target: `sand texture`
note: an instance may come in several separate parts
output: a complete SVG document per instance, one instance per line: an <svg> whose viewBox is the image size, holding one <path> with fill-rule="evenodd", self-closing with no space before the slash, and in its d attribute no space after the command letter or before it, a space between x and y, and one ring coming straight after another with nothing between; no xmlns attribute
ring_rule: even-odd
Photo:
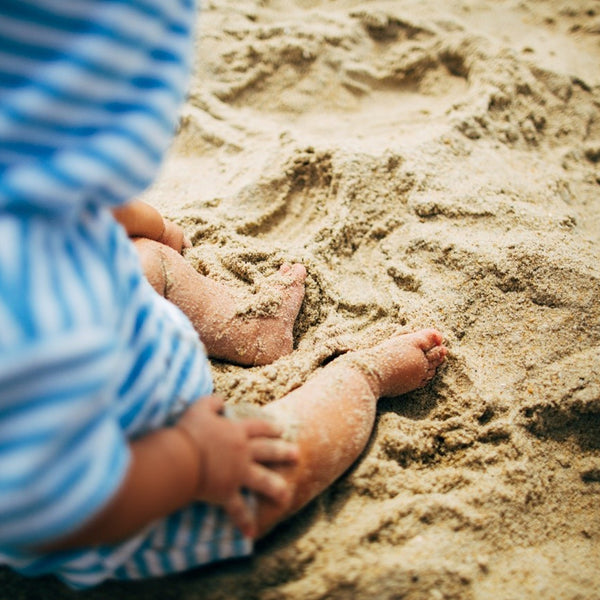
<svg viewBox="0 0 600 600"><path fill-rule="evenodd" d="M435 326L444 333L451 356L437 378L424 390L381 402L371 443L352 470L293 520L260 544L255 558L156 582L105 586L86 594L72 595L52 580L30 583L2 571L3 598L43 598L244 600L600 598L600 0L388 0L204 0L197 51L197 66L177 139L148 200L183 225L195 244L186 256L200 272L243 289L259 302L264 281L285 261L302 261L308 272L306 295L295 329L295 352L267 367L247 368L214 363L216 387L233 404L245 401L262 406L299 385L337 353L369 345L393 332Z"/></svg>

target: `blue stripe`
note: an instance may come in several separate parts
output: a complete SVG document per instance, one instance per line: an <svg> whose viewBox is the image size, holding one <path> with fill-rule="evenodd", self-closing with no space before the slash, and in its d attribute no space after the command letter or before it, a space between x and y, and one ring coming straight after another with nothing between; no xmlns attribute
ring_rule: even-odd
<svg viewBox="0 0 600 600"><path fill-rule="evenodd" d="M73 110L82 108L88 110L105 111L104 117L107 123L113 123L114 118L113 109L113 101L100 101L100 99L85 94L85 89L80 90L80 93L70 92L61 87L45 81L36 80L33 89L44 94L50 100L57 100L70 105ZM168 117L158 110L146 103L129 103L130 112L147 116L154 120L166 133L171 134L173 130L173 126L172 117ZM177 98L181 99L183 97L180 93ZM4 76L0 69L0 76ZM31 85L30 79L27 83Z"/></svg>
<svg viewBox="0 0 600 600"><path fill-rule="evenodd" d="M69 209L76 210L81 207L78 202L73 201L66 204L55 196L39 196L33 197L22 190L14 187L5 180L0 182L0 215L5 214L27 218L34 214L53 217L57 214L64 214ZM113 202L114 205L123 203L124 199L115 195L113 197L118 199Z"/></svg>
<svg viewBox="0 0 600 600"><path fill-rule="evenodd" d="M3 475L0 479L0 492L5 493L35 485L48 469L55 469L56 456L52 454L42 457L43 459L35 468L10 476ZM101 413L97 415L73 434L62 441L61 447L66 448L68 452L79 451L77 447L85 438L91 436L97 428L107 422ZM54 440L60 434L54 429ZM10 456L2 458L3 460L10 459ZM35 447L29 450L35 450Z"/></svg>
<svg viewBox="0 0 600 600"><path fill-rule="evenodd" d="M147 304L140 307L137 313L134 325L133 336L138 337L142 331L147 322L150 315L150 308Z"/></svg>
<svg viewBox="0 0 600 600"><path fill-rule="evenodd" d="M88 350L80 350L78 355L64 354L65 349L68 353L70 348L56 348L53 356L44 356L44 364L23 365L20 371L7 373L2 376L0 371L0 381L3 389L9 392L11 388L20 385L25 385L31 381L31 368L35 369L36 381L59 375L64 379L66 373L72 372L76 374L85 367L95 364L100 366L102 362L114 348L114 344L111 340L98 347L93 347ZM4 411L0 409L0 420L6 416ZM23 407L16 406L9 409L18 409Z"/></svg>
<svg viewBox="0 0 600 600"><path fill-rule="evenodd" d="M11 4L5 0L2 6L2 14L15 18L42 25L47 25L53 29L59 29L67 33L71 33L75 31L81 31L87 34L99 32L103 37L113 37L115 32L112 28L99 25L96 21L92 21L75 16L49 11L38 4L33 4L25 0L14 1L12 11ZM161 12L153 5L145 4L138 0L133 7L131 1L126 0L122 1L106 0L98 4L104 4L123 5L145 15L154 21L158 20L168 28L175 25L179 28L180 23L170 18L166 12ZM129 38L132 46L135 42L135 38Z"/></svg>
<svg viewBox="0 0 600 600"><path fill-rule="evenodd" d="M0 79L3 83L3 90L6 90L31 84L31 78L25 74L17 73L6 71L1 68L2 64L0 62Z"/></svg>
<svg viewBox="0 0 600 600"><path fill-rule="evenodd" d="M124 431L129 431L135 421L139 416L143 408L147 408L147 405L157 384L156 378L153 378L144 389L139 390L133 398L130 396L127 400L128 405L127 409L120 414L119 419L119 424ZM157 403L150 412L150 415L155 411L160 409L164 411L166 408ZM144 421L147 422L151 419L148 414Z"/></svg>
<svg viewBox="0 0 600 600"><path fill-rule="evenodd" d="M143 556L143 552L138 551L134 556L133 559L138 571L141 578L148 578L151 574L147 564Z"/></svg>
<svg viewBox="0 0 600 600"><path fill-rule="evenodd" d="M18 38L14 38L8 37L7 29L2 27L0 41L0 52L4 52L13 56L18 56L30 58L36 60L43 60L47 62L61 57L65 57L64 53L61 49L42 46L38 46Z"/></svg>
<svg viewBox="0 0 600 600"><path fill-rule="evenodd" d="M2 453L8 454L16 452L22 449L30 448L32 446L39 446L48 443L56 438L56 432L55 428L47 428L43 429L38 429L28 432L25 434L20 433L18 437L11 440L0 439L0 457Z"/></svg>
<svg viewBox="0 0 600 600"><path fill-rule="evenodd" d="M133 129L121 126L117 120L108 127L104 124L100 125L79 125L68 123L58 123L53 120L32 114L25 113L11 106L6 105L0 109L0 113L10 118L12 122L47 134L63 136L65 146L74 142L81 142L80 138L90 137L96 134L108 135L114 135L129 142L145 153L153 162L159 162L162 158L162 152L150 145L149 141ZM81 185L81 180L69 179L73 187ZM53 148L57 148L59 144L54 139ZM163 84L162 89L173 91ZM0 145L4 144L3 140Z"/></svg>
<svg viewBox="0 0 600 600"><path fill-rule="evenodd" d="M165 546L167 549L175 546L175 541L181 527L181 523L183 514L183 510L180 510L175 513L169 516L165 523L166 534L165 539Z"/></svg>
<svg viewBox="0 0 600 600"><path fill-rule="evenodd" d="M50 271L49 275L49 279L53 295L57 302L62 319L62 328L67 329L71 329L75 321L73 316L74 312L70 302L68 294L66 293L67 287L58 264L62 264L62 261L56 260L50 260L46 262L47 267ZM60 251L53 249L49 251L49 255L58 256Z"/></svg>
<svg viewBox="0 0 600 600"><path fill-rule="evenodd" d="M57 477L54 483L53 490L49 493L44 495L42 499L30 496L27 502L21 503L17 506L13 506L1 512L2 520L6 522L25 521L33 514L60 501L65 494L65 490L69 490L77 487L76 484L84 475L88 467L88 463L78 463L61 476L55 473ZM3 488L4 493L10 492L11 488ZM37 473L36 479L39 479L41 473Z"/></svg>
<svg viewBox="0 0 600 600"><path fill-rule="evenodd" d="M149 3L141 0L135 0L135 7L136 11L141 12L144 16L154 20L158 20L162 22L169 32L176 34L184 34L189 33L189 28L185 23L185 21L173 20L167 12L159 10L157 7L166 4L163 2L153 2ZM119 5L123 5L130 8L132 4L131 0L105 0L107 4ZM193 1L184 3L184 7L190 9L194 5Z"/></svg>
<svg viewBox="0 0 600 600"><path fill-rule="evenodd" d="M70 264L74 271L73 284L76 282L80 284L80 288L84 291L87 297L88 304L91 308L93 315L94 321L99 322L101 318L102 310L99 303L99 300L94 292L94 288L91 281L93 274L90 270L90 265L94 263L88 262L87 266L83 263L82 258L72 239L65 240L65 258L70 260Z"/></svg>
<svg viewBox="0 0 600 600"><path fill-rule="evenodd" d="M190 28L183 22L176 22L168 18L167 14L157 9L156 3L151 4L137 0L135 4L137 10L143 13L147 17L154 19L158 19L163 21L169 32L178 35L184 35L189 34ZM111 4L120 5L131 6L131 0L109 0Z"/></svg>
<svg viewBox="0 0 600 600"><path fill-rule="evenodd" d="M130 80L133 85L141 90L146 91L166 90L175 96L176 100L179 96L179 94L175 95L173 87L166 84L163 80L153 77L149 75L143 76L137 76L130 79Z"/></svg>
<svg viewBox="0 0 600 600"><path fill-rule="evenodd" d="M218 543L217 535L221 532L225 524L225 513L221 510L215 510L216 520L214 528L212 532L212 536L210 540L209 548L210 552L209 556L211 561L214 561L220 558L220 549Z"/></svg>
<svg viewBox="0 0 600 600"><path fill-rule="evenodd" d="M8 298L9 303L8 307L15 316L16 321L19 323L25 336L30 339L34 337L36 332L37 328L32 316L31 299L32 301L30 275L30 256L31 248L24 246L19 254L19 264L17 270L17 281L14 282L14 289L20 290L18 294ZM30 226L29 222L23 221L20 224L20 239L25 240L29 240L29 232Z"/></svg>
<svg viewBox="0 0 600 600"><path fill-rule="evenodd" d="M147 186L154 173L150 171L141 176L134 173L121 162L108 153L94 146L84 145L76 149L78 154L94 160L98 166L102 166L112 171L114 176L121 177L127 184L135 187L141 191ZM61 168L52 161L38 162L38 169L47 176L75 190L81 188L82 182L73 179ZM36 155L41 150L43 154L53 154L57 148L20 141L0 141L0 146L18 152L22 151L27 154ZM1 186L10 192L11 184L5 181Z"/></svg>
<svg viewBox="0 0 600 600"><path fill-rule="evenodd" d="M29 190L24 190L10 182L6 178L0 182L0 201L3 195L6 200L0 203L0 210L12 212L21 215L25 215L41 211L53 212L56 208L55 203L61 201L51 194L46 196L38 193L34 197ZM99 185L82 191L86 194L78 194L77 201L67 205L75 208L82 205L80 201L95 198L90 196L90 192L95 188L100 199L112 205L122 205L127 199L110 191ZM40 165L40 170L45 172L47 176L59 180L63 179L64 174L62 170L57 169L55 164L46 162ZM146 177L139 178L135 175L131 180L126 182L132 189L141 192L149 183L152 174L148 173ZM107 162L111 163L111 167L119 171L126 171L122 166L107 155L87 148L87 152L81 151L81 154L87 154L99 158L105 157ZM47 206L42 205L47 202Z"/></svg>
<svg viewBox="0 0 600 600"><path fill-rule="evenodd" d="M156 173L150 172L140 176L133 173L130 169L126 168L125 164L116 159L110 154L96 147L85 146L79 149L80 154L97 160L112 170L114 175L118 175L128 183L133 185L140 189L144 189L148 184L151 178Z"/></svg>
<svg viewBox="0 0 600 600"><path fill-rule="evenodd" d="M131 243L125 234L121 237L121 227L114 219L113 215L97 215L97 207L91 206L89 211L77 225L76 230L80 237L78 242L86 247L89 253L93 258L90 263L96 263L106 270L107 274L111 277L112 291L115 295L114 300L115 305L121 306L131 303L131 298L121 298L116 296L118 289L118 284L113 275L113 270L118 263L120 270L125 268L122 258L117 261L117 254L119 247L123 252L126 244L128 250ZM91 237L95 232L96 228L90 230L88 220L95 221L104 220L102 228L104 234L108 234L99 242ZM141 266L139 275L141 279Z"/></svg>
<svg viewBox="0 0 600 600"><path fill-rule="evenodd" d="M120 232L119 228L115 227L111 227L109 231L109 236L107 246L107 256L108 264L112 265L116 265L116 260L120 237ZM123 301L125 298L119 298L118 301Z"/></svg>
<svg viewBox="0 0 600 600"><path fill-rule="evenodd" d="M45 495L41 507L39 502L30 502L2 513L2 520L13 521L21 520L23 524L19 537L12 542L21 545L29 545L40 540L51 539L73 530L100 507L114 493L122 478L124 468L127 462L127 456L123 451L123 447L118 446L113 448L111 453L107 460L104 477L96 482L96 488L83 497L78 507L63 516L61 520L49 523L32 531L28 530L26 525L31 515L47 506L58 505L65 502L65 491L78 489L78 483L82 478L89 467L88 462L75 465L72 469L56 480L53 492ZM89 457L95 460L99 457ZM2 542L7 544L7 539Z"/></svg>
<svg viewBox="0 0 600 600"><path fill-rule="evenodd" d="M144 50L144 46L141 43L143 38L139 35L132 36L121 30L117 30L113 27L104 25L98 22L48 11L36 5L28 4L22 0L15 6L5 2L2 7L2 15L34 24L46 27L55 31L62 31L67 35L84 35L88 37L94 36L111 41L137 51ZM24 42L14 38L9 40L5 29L0 40L0 48L5 44L8 49L29 48L29 52L24 54L29 57L38 57L44 59L51 59L57 56L64 56L61 49L52 50L47 47ZM141 5L134 6L139 12L146 12L146 16L159 16L162 20L163 27L176 36L186 36L190 29L181 22L169 21L166 16L154 10L154 14L149 15L147 11L140 11ZM98 67L81 58L83 65L89 64L92 69ZM77 63L79 59L68 53L69 60ZM130 9L131 3L124 3ZM106 73L114 74L113 70Z"/></svg>
<svg viewBox="0 0 600 600"><path fill-rule="evenodd" d="M167 49L160 48L156 48L149 51L149 56L154 60L158 62L173 63L179 63L181 59L179 55Z"/></svg>
<svg viewBox="0 0 600 600"><path fill-rule="evenodd" d="M236 531L236 535L234 539L233 547L233 551L235 556L242 556L248 552L247 546L248 542L240 533Z"/></svg>
<svg viewBox="0 0 600 600"><path fill-rule="evenodd" d="M155 575L165 575L170 574L176 571L171 561L169 553L166 548L162 552L158 553L158 557L160 565L161 573L155 573Z"/></svg>
<svg viewBox="0 0 600 600"><path fill-rule="evenodd" d="M10 140L7 136L3 136L0 140L0 150L14 153L18 155L26 155L30 158L33 156L38 156L42 157L51 155L56 149L55 144L42 143L16 139Z"/></svg>
<svg viewBox="0 0 600 600"><path fill-rule="evenodd" d="M185 560L187 564L198 564L197 549L200 544L204 549L207 544L207 540L200 538L210 511L211 512L217 509L214 507L210 507L205 503L196 502L188 508L192 513L192 524L190 533L192 538L191 542L184 547Z"/></svg>
<svg viewBox="0 0 600 600"><path fill-rule="evenodd" d="M74 579L79 577L79 578L87 581L90 576L99 576L106 573L106 566L102 561L98 560L97 564L86 565L85 570L78 568L65 568L63 565L62 571L64 574ZM62 553L58 553L58 564L65 562L65 558ZM78 551L74 551L72 553L74 560L77 557Z"/></svg>
<svg viewBox="0 0 600 600"><path fill-rule="evenodd" d="M154 354L157 343L154 339L153 341L145 345L143 349L138 352L137 358L126 380L119 390L119 396L124 397L129 392L140 375L143 369L146 365L151 363L151 358Z"/></svg>
<svg viewBox="0 0 600 600"><path fill-rule="evenodd" d="M50 469L54 476L52 491L43 496L43 502L32 494L28 501L15 506L10 506L2 512L2 518L4 522L24 519L45 506L51 506L58 503L67 490L78 489L78 483L84 476L86 471L90 469L91 462L98 460L98 456L93 454L84 461L78 462L61 475L56 463L56 457L48 457L43 465L34 473L35 479L27 483L38 482L43 475L47 475ZM100 426L107 422L103 420L95 420L84 429L77 437L90 436ZM115 456L122 452L122 447L106 448L106 450L111 452L106 462L111 465L116 461ZM10 486L2 484L0 488L5 494L11 491ZM20 482L13 486L12 490L18 487L24 487ZM112 472L112 467L106 469L108 473ZM51 462L49 470L47 462ZM103 482L98 486L103 487Z"/></svg>
<svg viewBox="0 0 600 600"><path fill-rule="evenodd" d="M102 372L93 379L83 382L71 383L70 388L63 387L49 391L44 396L37 396L33 399L22 399L23 404L17 404L0 410L0 419L16 418L35 411L47 405L52 405L54 409L58 410L61 405L72 403L74 400L83 403L88 402L95 393L99 390L106 386L106 373ZM10 391L10 389L3 385L3 389ZM35 380L39 379L36 372ZM29 373L29 379L33 378Z"/></svg>
<svg viewBox="0 0 600 600"><path fill-rule="evenodd" d="M195 362L197 355L199 350L195 347L191 347L188 352L183 363L179 368L179 372L175 383L174 390L174 394L178 394L181 389L188 380L190 376L192 367Z"/></svg>
<svg viewBox="0 0 600 600"><path fill-rule="evenodd" d="M119 420L121 426L124 430L128 431L138 416L144 405L148 403L150 398L155 390L157 383L156 377L152 377L145 387L137 390L135 396L131 397L133 385L139 377L139 372L134 377L134 372L141 371L142 367L146 366L147 359L140 359L136 361L129 374L127 379L119 391L121 397L129 396L128 401L129 405L126 410L121 413ZM143 348L142 353L151 352L154 356L154 361L156 362L157 351L160 346L160 342L163 338L164 323L160 321L152 333L152 341ZM151 423L155 414L160 411L166 412L169 407L161 403L156 403L147 413L144 420ZM168 395L174 397L174 392Z"/></svg>

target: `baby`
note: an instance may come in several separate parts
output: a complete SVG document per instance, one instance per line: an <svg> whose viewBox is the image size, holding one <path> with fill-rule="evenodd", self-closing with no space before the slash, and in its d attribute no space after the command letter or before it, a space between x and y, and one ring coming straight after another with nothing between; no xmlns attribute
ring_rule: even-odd
<svg viewBox="0 0 600 600"><path fill-rule="evenodd" d="M214 396L207 355L245 365L265 365L292 351L292 329L303 299L306 271L302 265L282 265L272 284L281 301L272 315L251 317L240 313L237 292L196 272L179 253L186 244L181 230L143 202L131 201L150 183L173 132L189 69L195 11L192 0L4 0L0 6L0 439L0 562L30 576L53 573L74 588L90 587L108 579L133 579L172 573L217 560L251 553L252 541L301 508L340 476L362 452L372 431L378 398L406 393L428 382L447 355L440 333L431 329L392 338L372 348L342 355L319 371L312 379L265 409L263 418L226 418L223 401ZM284 440L279 423L294 421L296 426L294 442Z"/></svg>

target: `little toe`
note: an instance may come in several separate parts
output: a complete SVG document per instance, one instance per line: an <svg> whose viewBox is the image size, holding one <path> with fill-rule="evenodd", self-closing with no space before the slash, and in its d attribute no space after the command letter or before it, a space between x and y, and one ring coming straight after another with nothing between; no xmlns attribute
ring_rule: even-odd
<svg viewBox="0 0 600 600"><path fill-rule="evenodd" d="M441 345L435 346L429 350L424 353L431 366L434 368L438 366L444 362L448 352L447 347Z"/></svg>

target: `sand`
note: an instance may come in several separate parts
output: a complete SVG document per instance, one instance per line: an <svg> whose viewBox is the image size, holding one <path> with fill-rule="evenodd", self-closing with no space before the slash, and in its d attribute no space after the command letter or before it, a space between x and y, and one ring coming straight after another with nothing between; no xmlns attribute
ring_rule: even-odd
<svg viewBox="0 0 600 600"><path fill-rule="evenodd" d="M256 557L156 582L105 586L77 597L52 580L32 583L0 571L2 598L142 598L299 600L372 598L383 599L599 598L600 589L600 1L402 0L376 2L344 0L205 0L200 22L196 71L175 144L147 200L183 225L195 243L187 258L201 272L260 297L262 283L285 261L301 261L308 269L306 297L294 331L295 351L271 366L250 369L214 362L216 387L233 404L245 401L262 406L301 384L334 355L348 348L367 346L393 332L435 326L444 333L451 356L435 380L424 390L381 402L371 442L356 465L302 513L258 545Z"/></svg>

